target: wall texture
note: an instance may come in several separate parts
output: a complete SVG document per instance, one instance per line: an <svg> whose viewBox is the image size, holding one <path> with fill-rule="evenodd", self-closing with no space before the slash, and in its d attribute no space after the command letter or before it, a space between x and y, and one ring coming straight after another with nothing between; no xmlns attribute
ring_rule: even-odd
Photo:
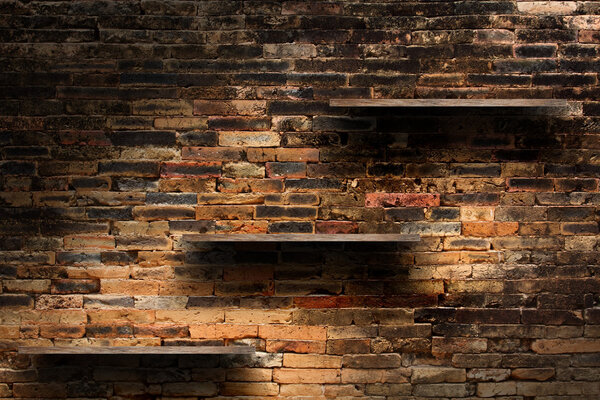
<svg viewBox="0 0 600 400"><path fill-rule="evenodd" d="M0 4L0 190L0 398L167 399L171 398L390 399L500 398L506 400L567 400L600 398L599 227L600 99L600 1L337 1L333 2L253 1L29 1L3 0ZM16 354L16 345L68 345L251 344L259 350L255 356L215 356L31 357ZM567 110L477 109L360 110L328 107L330 98L414 98L556 98L572 100ZM423 241L415 244L201 244L182 241L181 234L196 233L420 233Z"/></svg>

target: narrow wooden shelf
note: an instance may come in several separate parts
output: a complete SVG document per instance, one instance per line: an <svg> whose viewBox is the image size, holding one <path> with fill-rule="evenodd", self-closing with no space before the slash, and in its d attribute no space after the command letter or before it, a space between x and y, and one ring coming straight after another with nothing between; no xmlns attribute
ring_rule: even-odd
<svg viewBox="0 0 600 400"><path fill-rule="evenodd" d="M420 236L415 234L189 234L181 236L184 240L198 242L420 242Z"/></svg>
<svg viewBox="0 0 600 400"><path fill-rule="evenodd" d="M51 346L47 347L19 347L18 352L22 354L38 355L53 354L81 354L85 355L104 354L182 354L253 354L256 350L250 346L111 346Z"/></svg>
<svg viewBox="0 0 600 400"><path fill-rule="evenodd" d="M568 105L567 100L561 99L331 99L328 104L332 107L434 107L438 108L443 107L511 107L517 108L546 107L564 107Z"/></svg>

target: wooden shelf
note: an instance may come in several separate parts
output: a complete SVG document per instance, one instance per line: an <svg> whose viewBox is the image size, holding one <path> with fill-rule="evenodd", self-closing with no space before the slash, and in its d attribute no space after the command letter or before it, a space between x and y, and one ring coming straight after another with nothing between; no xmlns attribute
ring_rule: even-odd
<svg viewBox="0 0 600 400"><path fill-rule="evenodd" d="M568 105L568 101L561 99L331 99L329 103L330 107L434 107L438 108L443 107L510 107L519 108L528 107L564 107Z"/></svg>
<svg viewBox="0 0 600 400"><path fill-rule="evenodd" d="M198 242L420 242L420 236L415 234L407 234L188 234L182 236L184 240Z"/></svg>
<svg viewBox="0 0 600 400"><path fill-rule="evenodd" d="M81 354L85 355L102 354L115 354L119 355L128 354L253 354L256 350L250 346L50 346L48 347L19 347L18 352L22 354L40 355L49 354Z"/></svg>

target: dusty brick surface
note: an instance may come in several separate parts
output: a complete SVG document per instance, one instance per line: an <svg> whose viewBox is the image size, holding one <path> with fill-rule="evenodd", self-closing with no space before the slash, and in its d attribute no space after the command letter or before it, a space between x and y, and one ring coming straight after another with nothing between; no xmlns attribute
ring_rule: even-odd
<svg viewBox="0 0 600 400"><path fill-rule="evenodd" d="M8 1L0 3L0 366L0 398L237 399L345 399L402 400L433 399L572 400L600 398L599 172L600 124L599 80L600 9L596 1L159 1ZM17 346L252 345L255 355L184 357L29 357L16 354ZM397 233L422 235L419 243L217 244L187 242L181 235L192 233L346 234ZM566 108L358 108L329 106L329 100L355 98L568 99Z"/></svg>

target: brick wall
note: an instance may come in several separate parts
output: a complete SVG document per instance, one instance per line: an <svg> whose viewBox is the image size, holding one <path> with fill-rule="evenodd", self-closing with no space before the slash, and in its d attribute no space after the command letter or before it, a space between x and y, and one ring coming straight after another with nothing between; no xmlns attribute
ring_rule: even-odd
<svg viewBox="0 0 600 400"><path fill-rule="evenodd" d="M600 1L570 1L372 1L297 2L289 1L5 1L0 4L0 144L0 236L0 398L150 398L346 399L499 398L507 400L568 400L600 398L600 321L598 265L600 110L599 101ZM16 354L16 345L54 345L250 344L259 350L255 356L110 356L31 357ZM568 110L478 109L362 109L329 108L330 98L414 98L556 98L572 100ZM207 244L182 241L182 233L420 233L423 241L415 244Z"/></svg>

